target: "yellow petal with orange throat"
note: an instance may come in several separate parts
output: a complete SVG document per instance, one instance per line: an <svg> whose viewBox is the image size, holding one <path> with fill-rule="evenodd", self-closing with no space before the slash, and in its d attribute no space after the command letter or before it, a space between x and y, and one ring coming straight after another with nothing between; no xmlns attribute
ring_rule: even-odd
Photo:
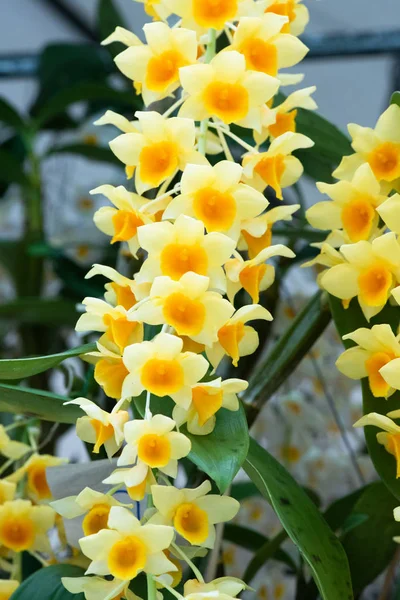
<svg viewBox="0 0 400 600"><path fill-rule="evenodd" d="M107 504L97 504L92 507L83 520L82 527L85 536L88 536L94 534L103 529L107 529L108 518L111 506Z"/></svg>
<svg viewBox="0 0 400 600"><path fill-rule="evenodd" d="M173 523L175 528L178 533L192 544L201 544L207 540L209 528L208 514L193 503L183 503L177 508Z"/></svg>
<svg viewBox="0 0 400 600"><path fill-rule="evenodd" d="M396 478L400 478L400 434L393 434L383 433L377 435L381 435L382 439L384 435L385 443L385 447L387 451L395 457L396 461Z"/></svg>
<svg viewBox="0 0 400 600"><path fill-rule="evenodd" d="M140 460L152 468L160 468L164 467L169 463L171 456L171 445L166 435L146 434L140 438L138 445L138 456Z"/></svg>
<svg viewBox="0 0 400 600"><path fill-rule="evenodd" d="M222 406L223 398L223 391L220 389L212 389L209 387L199 385L192 389L192 401L198 416L198 421L200 426L203 426L211 417L215 415Z"/></svg>
<svg viewBox="0 0 400 600"><path fill-rule="evenodd" d="M122 385L129 372L123 363L122 358L120 359L105 358L100 360L96 363L94 375L96 382L103 387L105 394L111 398L120 399L122 391Z"/></svg>
<svg viewBox="0 0 400 600"><path fill-rule="evenodd" d="M202 275L206 275L208 267L208 257L203 247L199 244L188 245L190 244L171 243L165 246L160 257L160 265L162 274L170 277L176 281L180 279L182 275L190 271Z"/></svg>
<svg viewBox="0 0 400 600"><path fill-rule="evenodd" d="M28 489L37 497L42 500L51 498L52 496L47 480L46 473L46 468L47 466L44 462L38 461L28 467L27 472L27 477Z"/></svg>
<svg viewBox="0 0 400 600"><path fill-rule="evenodd" d="M358 195L353 199L344 205L341 215L343 226L352 243L362 240L367 240L369 237L376 213L368 198Z"/></svg>
<svg viewBox="0 0 400 600"><path fill-rule="evenodd" d="M393 283L393 277L391 271L384 262L378 262L368 268L363 270L358 277L359 295L362 301L368 306L374 307L384 305L386 302Z"/></svg>
<svg viewBox="0 0 400 600"><path fill-rule="evenodd" d="M239 275L239 279L244 289L248 292L251 297L254 304L257 304L259 300L259 296L260 284L265 273L268 267L264 264L260 265L249 265L243 268Z"/></svg>
<svg viewBox="0 0 400 600"><path fill-rule="evenodd" d="M265 10L266 13L271 12L279 15L288 16L289 22L284 24L281 30L281 33L290 33L290 23L294 21L296 17L295 6L297 1L293 0L286 0L282 1L278 0L274 2L268 7Z"/></svg>
<svg viewBox="0 0 400 600"><path fill-rule="evenodd" d="M192 0L193 17L196 23L202 27L208 28L223 29L227 21L234 19L238 9L238 0Z"/></svg>
<svg viewBox="0 0 400 600"><path fill-rule="evenodd" d="M230 323L222 327L218 332L218 340L222 347L228 355L232 358L234 366L237 366L240 357L239 352L239 343L243 338L245 333L244 324L240 322L236 323Z"/></svg>
<svg viewBox="0 0 400 600"><path fill-rule="evenodd" d="M147 561L147 550L145 544L139 539L134 536L127 536L114 544L111 548L108 554L108 567L111 574L116 578L127 581L135 578L139 572L143 570Z"/></svg>
<svg viewBox="0 0 400 600"><path fill-rule="evenodd" d="M394 356L384 352L378 352L371 355L366 361L365 365L368 373L369 383L371 391L375 397L386 397L390 388L390 387L379 372L381 368L393 360Z"/></svg>
<svg viewBox="0 0 400 600"><path fill-rule="evenodd" d="M127 310L133 307L137 302L135 295L129 286L120 285L112 281L110 285L116 296L116 302L117 306L121 306Z"/></svg>
<svg viewBox="0 0 400 600"><path fill-rule="evenodd" d="M142 181L155 187L159 185L164 180L172 175L177 170L179 165L177 145L173 142L163 141L144 147L139 155L140 173L140 177Z"/></svg>
<svg viewBox="0 0 400 600"><path fill-rule="evenodd" d="M179 68L185 66L187 63L181 53L172 49L164 52L159 55L153 56L148 62L146 78L146 85L149 90L157 92L164 92L170 85L179 80Z"/></svg>
<svg viewBox="0 0 400 600"><path fill-rule="evenodd" d="M288 113L277 113L275 123L269 126L268 129L271 135L276 138L283 134L287 132L296 132L296 122L297 110L294 110Z"/></svg>
<svg viewBox="0 0 400 600"><path fill-rule="evenodd" d="M137 213L133 211L119 210L113 215L112 220L114 228L114 235L111 241L112 244L116 242L128 241L134 237L137 232L137 228L144 224L143 220L139 217Z"/></svg>
<svg viewBox="0 0 400 600"><path fill-rule="evenodd" d="M184 381L184 372L182 367L178 360L174 359L170 360L165 360L156 358L152 358L145 363L141 372L141 383L146 390L160 397L166 396L177 392L183 387Z"/></svg>
<svg viewBox="0 0 400 600"><path fill-rule="evenodd" d="M237 211L235 199L230 193L223 193L215 189L209 187L200 190L195 194L193 208L196 218L203 222L208 232L215 231L221 232L228 231L232 226L236 217Z"/></svg>
<svg viewBox="0 0 400 600"><path fill-rule="evenodd" d="M267 228L265 232L261 236L257 237L251 235L248 231L244 230L241 232L246 243L248 247L248 254L250 259L254 258L264 249L270 246L272 241L272 232L271 228Z"/></svg>
<svg viewBox="0 0 400 600"><path fill-rule="evenodd" d="M255 167L255 172L262 178L266 185L270 186L274 189L278 199L282 199L281 180L285 170L285 157L282 155L277 155L275 156L266 156L259 161Z"/></svg>
<svg viewBox="0 0 400 600"><path fill-rule="evenodd" d="M400 177L400 144L387 141L379 145L369 154L367 159L377 179L391 182Z"/></svg>
<svg viewBox="0 0 400 600"><path fill-rule="evenodd" d="M163 308L163 313L167 323L175 329L179 335L196 335L200 333L203 327L205 319L205 307L200 301L193 300L182 293L176 292L166 298Z"/></svg>
<svg viewBox="0 0 400 600"><path fill-rule="evenodd" d="M114 427L110 424L105 425L101 422L95 419L91 419L90 422L95 431L96 437L96 442L92 452L99 453L101 446L110 439L114 436Z"/></svg>
<svg viewBox="0 0 400 600"><path fill-rule="evenodd" d="M261 39L255 38L249 38L237 49L245 56L247 69L262 72L275 77L278 72L278 55L276 46Z"/></svg>
<svg viewBox="0 0 400 600"><path fill-rule="evenodd" d="M116 344L122 353L124 349L128 344L131 336L138 325L137 322L128 321L126 317L114 318L111 315L107 314L103 316L103 321L107 328L107 336L110 341Z"/></svg>
<svg viewBox="0 0 400 600"><path fill-rule="evenodd" d="M208 113L221 119L224 123L228 124L239 121L245 118L249 109L249 94L246 88L242 85L238 83L230 83L218 81L212 81L205 89L203 93L203 101Z"/></svg>

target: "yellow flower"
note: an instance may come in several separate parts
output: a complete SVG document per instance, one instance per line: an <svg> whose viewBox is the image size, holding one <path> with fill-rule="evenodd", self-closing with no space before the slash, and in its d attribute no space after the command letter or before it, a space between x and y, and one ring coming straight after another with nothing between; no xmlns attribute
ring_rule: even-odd
<svg viewBox="0 0 400 600"><path fill-rule="evenodd" d="M140 125L139 121L130 121L122 115L111 110L107 110L104 115L95 121L94 124L98 126L105 125L112 125L116 127L121 131L125 133L138 133L140 130Z"/></svg>
<svg viewBox="0 0 400 600"><path fill-rule="evenodd" d="M109 528L79 540L82 551L92 561L86 573L89 574L112 575L116 578L126 582L133 579L141 572L157 575L177 570L176 566L168 560L163 551L169 547L174 537L174 532L172 527L151 524L141 525L131 512L124 508L118 507L111 507L108 523Z"/></svg>
<svg viewBox="0 0 400 600"><path fill-rule="evenodd" d="M194 219L181 214L174 223L164 222L156 223L144 226L138 232L140 246L148 252L148 257L135 278L139 283L152 282L158 275L166 275L177 282L185 273L190 271L210 278L210 288L224 292L226 288L226 278L222 266L231 256L235 248L235 241L217 231L205 235L203 222Z"/></svg>
<svg viewBox="0 0 400 600"><path fill-rule="evenodd" d="M61 581L66 590L73 594L84 594L85 600L105 600L109 599L116 600L123 598L127 600L142 600L129 589L129 581L114 579L110 581L98 576L91 577L62 577Z"/></svg>
<svg viewBox="0 0 400 600"><path fill-rule="evenodd" d="M209 365L207 361L203 356L189 352L182 353L183 341L178 337L165 333L160 333L153 340L131 345L125 349L123 359L129 374L124 381L122 392L122 398L137 397L145 390L159 397L170 396L174 401L178 392L181 403L184 396L190 403L191 389L206 373Z"/></svg>
<svg viewBox="0 0 400 600"><path fill-rule="evenodd" d="M91 535L101 530L107 528L108 517L112 506L124 506L129 508L133 505L125 505L119 502L111 495L104 494L86 487L76 496L71 496L51 502L51 505L58 514L67 519L72 519L84 515L82 527L85 536Z"/></svg>
<svg viewBox="0 0 400 600"><path fill-rule="evenodd" d="M234 600L240 592L247 588L246 584L239 579L231 577L222 577L207 583L202 583L197 580L188 580L184 586L184 600L206 600L211 597L217 600Z"/></svg>
<svg viewBox="0 0 400 600"><path fill-rule="evenodd" d="M96 298L86 297L82 303L86 309L86 313L82 314L78 320L75 329L80 332L91 331L105 332L107 340L111 342L116 350L122 353L125 347L130 344L140 342L143 338L143 328L142 324L130 320L128 312L121 306L113 307L103 300Z"/></svg>
<svg viewBox="0 0 400 600"><path fill-rule="evenodd" d="M379 313L385 305L391 293L392 289L400 279L400 246L394 233L388 233L377 238L373 242L361 241L353 244L343 245L340 250L347 262L334 266L323 273L320 279L321 286L333 295L346 301L357 296L361 308L367 320Z"/></svg>
<svg viewBox="0 0 400 600"><path fill-rule="evenodd" d="M10 579L8 580L0 580L0 600L9 600L9 599L19 586L20 584L21 583L17 580Z"/></svg>
<svg viewBox="0 0 400 600"><path fill-rule="evenodd" d="M336 366L343 374L352 379L360 379L368 376L371 391L375 397L389 397L395 390L386 379L383 367L387 367L399 386L400 378L396 373L396 368L400 362L400 344L389 324L374 325L371 329L361 328L344 336L343 339L351 339L358 345L345 351L336 362Z"/></svg>
<svg viewBox="0 0 400 600"><path fill-rule="evenodd" d="M166 324L173 328L179 336L183 335L188 336L196 342L210 346L217 340L217 332L232 315L235 308L217 292L207 291L209 287L209 278L188 271L177 282L166 276L157 277L152 286L149 301L142 304L132 312L133 318L151 325Z"/></svg>
<svg viewBox="0 0 400 600"><path fill-rule="evenodd" d="M123 429L125 424L129 419L129 415L127 411L119 410L120 402L116 405L111 413L109 413L101 408L93 402L85 398L81 397L64 403L67 405L71 404L78 405L87 416L78 418L76 425L76 431L79 438L86 442L94 444L93 453L99 453L101 446L104 446L108 457L111 458L122 446L124 439Z"/></svg>
<svg viewBox="0 0 400 600"><path fill-rule="evenodd" d="M272 237L272 227L275 222L282 220L288 221L292 219L292 214L301 207L297 204L295 205L279 206L267 211L260 216L250 219L246 219L241 226L241 237L238 244L238 250L247 250L249 258L253 259L263 250L271 245Z"/></svg>
<svg viewBox="0 0 400 600"><path fill-rule="evenodd" d="M5 479L1 480L0 478L0 505L5 503L6 501L10 501L14 499L15 494L16 490L16 483L8 481Z"/></svg>
<svg viewBox="0 0 400 600"><path fill-rule="evenodd" d="M274 190L278 199L282 200L282 188L290 186L297 182L303 172L303 167L300 161L296 157L292 156L292 152L298 149L311 147L315 144L311 139L304 135L289 131L274 139L266 152L258 153L253 153L245 155L243 159L244 175L245 181L260 191L264 191L267 186L271 186Z"/></svg>
<svg viewBox="0 0 400 600"><path fill-rule="evenodd" d="M148 476L148 472L155 467L167 475L175 478L177 476L178 460L188 455L191 448L190 440L183 434L172 430L177 426L174 420L158 413L149 419L131 421L125 425L125 432L126 444L118 460L118 467L125 467L137 463L135 466L114 471L104 482L111 484L123 482L129 488L139 486Z"/></svg>
<svg viewBox="0 0 400 600"><path fill-rule="evenodd" d="M259 340L257 332L251 327L245 324L249 321L259 319L268 320L272 320L272 314L262 306L253 304L241 307L231 318L218 332L218 341L210 348L206 348L206 354L215 371L224 356L226 355L231 357L233 365L236 367L240 357L250 355L255 351L259 344Z"/></svg>
<svg viewBox="0 0 400 600"><path fill-rule="evenodd" d="M131 309L137 302L148 296L149 288L147 284L140 285L135 281L124 276L114 269L108 266L99 264L94 264L92 268L85 277L87 279L97 275L101 275L109 279L111 283L104 284L106 291L104 295L106 302L115 307L120 306L127 310Z"/></svg>
<svg viewBox="0 0 400 600"><path fill-rule="evenodd" d="M332 200L317 203L307 210L306 216L311 226L318 229L327 230L343 229L349 242L357 242L361 240L368 240L378 230L379 215L376 210L387 198L380 193L380 186L368 164L364 164L359 167L350 181L340 181L334 184L316 183L319 191L328 195Z"/></svg>
<svg viewBox="0 0 400 600"><path fill-rule="evenodd" d="M20 459L21 457L31 450L30 446L20 442L12 440L8 435L4 426L0 424L0 455L2 455L9 459L16 460Z"/></svg>
<svg viewBox="0 0 400 600"><path fill-rule="evenodd" d="M156 112L150 111L147 112L136 112L141 133L124 133L110 142L111 149L118 159L130 168L135 167L135 185L139 194L158 186L164 181L174 176L179 170L183 170L187 163L204 164L207 160L195 150L196 132L194 120L175 117L168 119Z"/></svg>
<svg viewBox="0 0 400 600"><path fill-rule="evenodd" d="M244 220L256 217L267 207L268 203L263 194L240 182L243 171L242 166L226 160L217 163L214 167L204 165L188 165L184 170L181 181L181 194L174 198L166 209L163 216L164 219L175 219L182 213L203 222L208 232L220 232L237 241L239 237L242 224Z"/></svg>
<svg viewBox="0 0 400 600"><path fill-rule="evenodd" d="M215 117L227 124L234 123L252 129L261 130L262 114L262 107L271 99L278 89L280 83L276 78L261 72L247 71L245 59L243 55L235 51L220 52L209 64L199 64L181 68L180 73L182 87L189 94L189 98L185 101L180 110L180 116L185 117L199 121L209 117Z"/></svg>
<svg viewBox="0 0 400 600"><path fill-rule="evenodd" d="M211 486L210 481L206 481L195 489L177 489L171 486L156 485L151 488L154 504L158 512L151 518L151 522L172 525L179 534L193 545L213 548L215 540L215 524L229 521L235 517L240 507L239 501L227 496L221 496L210 494Z"/></svg>
<svg viewBox="0 0 400 600"><path fill-rule="evenodd" d="M239 409L239 401L236 394L243 391L248 388L248 383L240 379L228 379L224 381L220 378L196 385L192 388L192 402L188 408L183 408L179 405L175 405L172 415L178 426L187 423L187 428L189 432L195 435L207 435L213 431L216 421L216 414L221 407L231 411L235 411Z"/></svg>
<svg viewBox="0 0 400 600"><path fill-rule="evenodd" d="M143 28L147 44L131 45L121 53L116 56L115 61L117 66L124 75L141 85L141 91L145 106L171 95L180 85L179 68L196 63L198 47L196 32L182 27L170 29L166 22L146 23Z"/></svg>
<svg viewBox="0 0 400 600"><path fill-rule="evenodd" d="M232 44L226 49L238 51L245 56L247 70L263 72L279 79L279 73L280 69L294 66L302 60L308 52L308 48L296 37L287 33L282 33L282 27L288 22L288 18L271 13L267 13L260 17L244 17L240 19L237 29L234 34Z"/></svg>
<svg viewBox="0 0 400 600"><path fill-rule="evenodd" d="M5 502L0 508L0 544L16 552L20 552L24 550L35 550L41 552L49 552L50 546L47 535L47 531L54 526L55 516L54 510L48 506L33 506L31 502L27 500L15 500Z"/></svg>
<svg viewBox="0 0 400 600"><path fill-rule="evenodd" d="M272 285L275 277L275 270L274 266L265 264L266 261L275 256L283 256L289 258L295 257L293 251L281 244L277 244L264 249L252 259L246 261L239 257L230 259L225 265L225 269L227 277L227 294L230 302L234 303L234 299L237 293L243 288L250 296L254 304L258 303L259 299L259 292L265 290Z"/></svg>
<svg viewBox="0 0 400 600"><path fill-rule="evenodd" d="M371 425L382 430L376 434L378 443L379 443L385 447L386 451L393 455L396 460L396 478L400 478L400 426L398 425L389 417L396 418L400 417L399 410L389 412L386 416L376 413L370 413L365 415L354 424L354 427L363 427Z"/></svg>
<svg viewBox="0 0 400 600"><path fill-rule="evenodd" d="M150 494L151 486L155 484L156 480L153 473L151 469L148 469L147 474L143 481L138 484L131 486L126 487L127 492L130 498L138 502L145 498L146 494ZM123 471L122 468L119 472ZM117 473L117 471L114 472Z"/></svg>
<svg viewBox="0 0 400 600"><path fill-rule="evenodd" d="M49 500L52 496L47 480L46 473L46 468L51 467L58 466L69 461L64 458L59 458L54 456L33 454L23 466L7 477L7 480L16 483L20 482L26 475L27 479L27 493L35 502Z"/></svg>
<svg viewBox="0 0 400 600"><path fill-rule="evenodd" d="M144 4L144 9L147 14L155 19L166 20L170 16L171 12L166 5L165 0L134 0L143 4Z"/></svg>
<svg viewBox="0 0 400 600"><path fill-rule="evenodd" d="M309 13L307 7L301 4L302 0L267 0L267 7L264 12L270 12L288 17L289 22L282 27L282 32L291 34L297 36L301 35L304 32L305 28L309 21Z"/></svg>
<svg viewBox="0 0 400 600"><path fill-rule="evenodd" d="M123 381L129 372L123 363L122 355L115 343L111 342L105 334L100 339L97 343L98 350L84 355L85 360L95 364L94 377L96 381L104 390L105 394L111 398L119 400L121 398Z"/></svg>
<svg viewBox="0 0 400 600"><path fill-rule="evenodd" d="M348 129L352 139L352 144L355 154L344 157L338 168L334 171L333 176L342 179L349 179L359 165L368 162L377 180L383 183L383 193L388 193L392 189L400 185L400 107L393 104L380 116L374 129L360 126L356 124L349 124Z"/></svg>
<svg viewBox="0 0 400 600"><path fill-rule="evenodd" d="M400 233L400 194L395 193L384 201L377 209L377 211L387 226L394 232L399 235Z"/></svg>
<svg viewBox="0 0 400 600"><path fill-rule="evenodd" d="M266 105L263 109L262 125L263 125L261 133L253 131L254 138L257 144L261 144L269 138L273 139L278 137L287 132L296 132L296 126L297 108L301 108L309 110L315 110L318 106L312 97L311 99L311 94L315 92L316 88L317 87L313 86L298 90L291 94L280 104L272 108Z"/></svg>
<svg viewBox="0 0 400 600"><path fill-rule="evenodd" d="M148 199L142 197L128 191L122 186L115 187L111 185L103 185L91 190L90 194L104 194L112 203L116 207L102 207L96 211L93 218L94 222L98 229L107 235L112 236L111 244L118 242L126 242L132 255L136 257L139 246L137 238L137 231L140 226L150 223L155 220L152 216L145 214L142 210L148 203Z"/></svg>

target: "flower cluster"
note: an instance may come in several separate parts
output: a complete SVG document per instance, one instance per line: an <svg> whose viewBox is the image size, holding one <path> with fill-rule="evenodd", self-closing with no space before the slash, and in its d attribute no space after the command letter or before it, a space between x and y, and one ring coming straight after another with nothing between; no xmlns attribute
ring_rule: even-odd
<svg viewBox="0 0 400 600"><path fill-rule="evenodd" d="M281 244L272 245L272 225L279 220L289 220L298 206L280 206L268 211L267 187L282 201L282 190L298 181L304 168L292 152L314 145L311 139L296 132L297 108L315 109L311 87L294 92L279 104L273 100L281 85L297 83L303 77L282 72L302 61L308 49L298 38L309 17L300 1L232 0L145 0L145 8L156 20L144 26L144 41L119 26L103 43L122 42L127 48L114 59L121 72L132 80L146 107L158 100L168 104L164 113L153 110L137 111L132 121L109 110L96 123L116 126L121 133L110 144L112 152L126 166L127 186L101 185L90 193L105 195L113 206L102 207L93 215L96 226L138 266L132 278L104 265L95 264L86 277L100 275L106 278L104 299L86 297L76 331L101 333L96 349L84 358L94 364L94 379L115 404L110 413L85 397L69 401L85 414L76 423L77 434L97 455L103 447L109 458L117 457L104 483L114 486L106 494L87 487L80 494L54 501L51 508L17 500L0 507L0 543L16 551L31 546L42 552L43 533L54 521L54 510L65 519L83 517L80 547L88 566L85 578L64 578L63 583L71 593L83 592L88 599L137 598L128 587L143 572L147 576L149 600L156 598L156 585L182 597L173 587L179 583L183 559L192 569L197 579L185 582L183 593L186 600L214 597L230 600L246 587L244 583L231 577L206 582L191 560L215 546L215 525L233 519L240 504L230 496L214 494L208 479L195 488L178 488L172 485L178 474L178 461L190 455L193 436L209 436L226 412L239 410L238 395L247 388L247 382L237 378L225 379L215 373L222 360L236 367L241 357L252 354L259 344L258 333L248 322L273 317L260 303L260 294L275 282L275 257L294 258L293 250ZM51 499L40 456L13 474L12 482L28 473L28 485L37 496ZM116 490L124 490L136 503L147 497L148 509L142 518L113 497ZM10 527L17 510L33 525ZM247 128L248 142L242 139L231 126ZM173 27L165 20L172 14L180 18ZM227 41L222 51L216 52L216 41ZM214 161L223 151L225 159ZM127 189L134 182L135 193Z"/></svg>

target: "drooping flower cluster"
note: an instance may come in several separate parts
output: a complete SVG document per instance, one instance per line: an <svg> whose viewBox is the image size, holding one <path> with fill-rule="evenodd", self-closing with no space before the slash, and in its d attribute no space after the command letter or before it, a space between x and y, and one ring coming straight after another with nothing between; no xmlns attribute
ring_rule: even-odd
<svg viewBox="0 0 400 600"><path fill-rule="evenodd" d="M273 318L260 303L260 294L273 284L275 275L274 257L294 258L292 250L282 244L272 245L272 226L277 220L289 220L298 206L283 206L268 210L267 189L282 201L282 190L298 181L303 169L293 151L313 146L312 140L296 132L296 108L315 109L311 87L293 93L277 106L274 97L281 85L297 83L303 77L282 72L302 61L308 50L298 38L309 17L300 1L230 0L145 0L145 9L157 20L144 26L144 40L119 26L103 43L122 42L127 48L114 59L121 72L132 80L146 107L158 100L168 103L165 112L137 111L132 121L109 110L96 124L112 124L122 132L109 145L126 169L127 186L101 185L90 193L105 195L113 205L96 211L93 222L140 265L132 278L104 265L95 264L86 277L101 275L107 279L104 298L85 298L76 331L101 333L96 350L85 357L94 364L94 378L108 397L117 400L110 413L85 397L69 401L85 413L76 423L77 434L98 454L102 447L116 463L103 483L115 486L106 494L87 488L77 495L55 501L52 508L15 500L0 506L0 542L13 551L31 547L43 552L43 532L54 523L54 508L64 519L83 517L80 548L89 565L84 578L64 579L65 587L73 593L84 592L86 599L135 598L129 584L141 573L147 574L149 598L156 598L156 585L172 590L183 559L193 568L197 580L186 582L183 594L187 600L211 596L227 600L236 596L246 585L235 578L221 578L206 584L190 559L214 547L215 525L232 519L240 508L236 499L211 493L209 480L193 489L174 487L179 461L190 454L192 436L209 436L226 411L239 410L238 394L247 389L247 382L238 378L224 379L214 373L224 358L236 367L241 357L254 353L260 341L249 321ZM14 482L27 475L27 484L36 500L52 498L46 481L44 457L34 456L9 479ZM113 492L122 489L137 503L147 496L149 509L140 520L132 514L132 504L116 501ZM7 533L18 511L22 514L18 540L8 540ZM232 131L232 125L247 128L248 142ZM166 413L172 400L173 408L168 417L154 409L164 402ZM228 40L220 53L216 51L216 40ZM171 14L181 18L173 27L166 20ZM207 160L223 152L224 160ZM127 189L134 182L135 194ZM137 418L131 418L131 404ZM178 535L184 546L174 541Z"/></svg>

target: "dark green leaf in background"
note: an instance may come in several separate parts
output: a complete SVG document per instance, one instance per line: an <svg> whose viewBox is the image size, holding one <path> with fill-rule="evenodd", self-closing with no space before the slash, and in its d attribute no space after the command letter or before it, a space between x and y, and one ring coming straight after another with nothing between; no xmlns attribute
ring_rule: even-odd
<svg viewBox="0 0 400 600"><path fill-rule="evenodd" d="M83 411L76 405L71 405L65 406L62 404L70 399L62 397L52 393L23 387L7 385L0 383L0 412L4 411L15 414L23 414L36 416L44 420L61 423L74 424L78 418L84 415Z"/></svg>
<svg viewBox="0 0 400 600"><path fill-rule="evenodd" d="M61 146L56 146L50 149L46 156L51 156L57 154L71 154L81 156L90 160L109 163L122 169L124 165L119 161L108 147L104 147L81 143L76 144L69 144Z"/></svg>
<svg viewBox="0 0 400 600"><path fill-rule="evenodd" d="M12 595L10 600L84 600L84 594L72 594L63 587L61 580L62 577L83 577L85 570L77 566L65 564L59 565L53 565L39 570L26 579Z"/></svg>
<svg viewBox="0 0 400 600"><path fill-rule="evenodd" d="M397 91L392 94L390 104L395 104L399 106L400 108L400 91Z"/></svg>
<svg viewBox="0 0 400 600"><path fill-rule="evenodd" d="M8 184L12 183L16 183L23 186L28 186L28 179L23 169L23 163L12 153L0 147L0 182Z"/></svg>
<svg viewBox="0 0 400 600"><path fill-rule="evenodd" d="M11 105L4 99L0 97L0 123L11 127L15 130L20 132L25 130L27 126L25 122L15 108Z"/></svg>
<svg viewBox="0 0 400 600"><path fill-rule="evenodd" d="M101 39L103 40L107 37L114 31L116 27L120 27L127 28L122 17L120 12L117 9L113 0L99 0L97 10L97 28ZM106 47L113 57L125 48L119 44L111 44Z"/></svg>
<svg viewBox="0 0 400 600"><path fill-rule="evenodd" d="M53 326L58 325L73 325L76 323L78 316L75 303L69 300L58 298L52 298L48 299L33 297L18 298L10 302L0 305L0 319L14 319L20 323L49 325Z"/></svg>

